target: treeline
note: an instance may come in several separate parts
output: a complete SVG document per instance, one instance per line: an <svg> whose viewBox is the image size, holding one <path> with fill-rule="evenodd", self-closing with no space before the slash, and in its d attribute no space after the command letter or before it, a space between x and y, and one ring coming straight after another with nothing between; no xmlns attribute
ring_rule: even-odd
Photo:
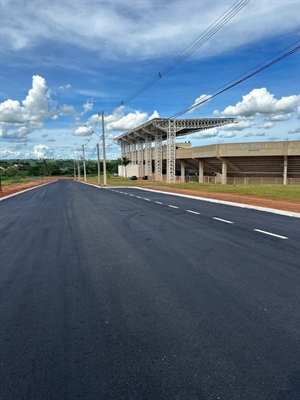
<svg viewBox="0 0 300 400"><path fill-rule="evenodd" d="M8 179L32 177L67 176L74 177L74 161L70 159L62 160L47 159L41 160L28 159L24 160L20 159L12 159L8 160L0 160L0 174L3 179ZM98 172L98 163L94 160L86 160L86 171L87 175L96 175ZM108 160L106 163L107 174L117 173L118 171L119 160ZM81 174L84 172L82 160L79 162ZM77 161L75 161L76 175L78 174L78 166ZM101 172L103 170L103 163L101 160L100 165Z"/></svg>

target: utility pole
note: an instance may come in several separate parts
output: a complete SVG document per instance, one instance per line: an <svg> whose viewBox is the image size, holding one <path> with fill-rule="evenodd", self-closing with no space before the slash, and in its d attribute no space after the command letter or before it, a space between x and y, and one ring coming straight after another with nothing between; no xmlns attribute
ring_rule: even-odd
<svg viewBox="0 0 300 400"><path fill-rule="evenodd" d="M75 159L73 159L74 171L74 180L76 180L76 170L75 163Z"/></svg>
<svg viewBox="0 0 300 400"><path fill-rule="evenodd" d="M80 164L78 159L77 159L78 173L78 178L79 182L81 179L80 168Z"/></svg>
<svg viewBox="0 0 300 400"><path fill-rule="evenodd" d="M86 182L86 165L85 158L84 145L82 145L83 157L84 174L84 182Z"/></svg>
<svg viewBox="0 0 300 400"><path fill-rule="evenodd" d="M104 112L102 109L102 131L103 149L103 169L104 181L104 185L105 187L107 183L106 170L106 157L105 140L104 122Z"/></svg>
<svg viewBox="0 0 300 400"><path fill-rule="evenodd" d="M98 165L98 185L102 186L101 185L101 178L100 171L101 173L100 168L100 156L99 147L99 143L97 143L97 149Z"/></svg>

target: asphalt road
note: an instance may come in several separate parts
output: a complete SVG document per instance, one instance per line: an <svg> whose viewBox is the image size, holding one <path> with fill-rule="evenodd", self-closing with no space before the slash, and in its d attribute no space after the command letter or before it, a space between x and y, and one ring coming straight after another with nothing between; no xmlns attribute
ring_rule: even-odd
<svg viewBox="0 0 300 400"><path fill-rule="evenodd" d="M0 202L0 400L21 399L104 399L190 400L197 399L300 399L299 333L300 329L299 248L300 219L134 189L100 189L70 181L60 181Z"/></svg>

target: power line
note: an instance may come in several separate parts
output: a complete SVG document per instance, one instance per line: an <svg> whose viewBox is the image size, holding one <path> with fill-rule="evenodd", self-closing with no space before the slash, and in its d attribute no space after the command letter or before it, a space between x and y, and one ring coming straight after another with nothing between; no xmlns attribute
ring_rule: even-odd
<svg viewBox="0 0 300 400"><path fill-rule="evenodd" d="M147 82L135 91L130 95L125 98L118 104L110 108L105 110L106 112L110 111L119 106L129 102L140 95L147 90L152 86L159 80L174 69L214 35L228 22L243 8L251 1L249 0L237 0L234 4L213 23L184 50L168 64L159 72Z"/></svg>
<svg viewBox="0 0 300 400"><path fill-rule="evenodd" d="M286 53L269 63L243 78L212 95L208 95L205 99L191 106L184 109L170 117L168 118L172 119L175 119L193 109L201 105L215 97L237 85L250 78L268 68L281 61L291 55L300 50L300 46L299 46Z"/></svg>
<svg viewBox="0 0 300 400"><path fill-rule="evenodd" d="M244 72L220 87L216 89L212 92L209 94L211 95L226 86L233 82L237 79L245 75L249 72L254 70L260 66L264 64L268 61L272 59L276 56L282 53L296 44L300 42L300 40L298 40L286 47L280 51L274 54L270 57L266 59L260 63Z"/></svg>

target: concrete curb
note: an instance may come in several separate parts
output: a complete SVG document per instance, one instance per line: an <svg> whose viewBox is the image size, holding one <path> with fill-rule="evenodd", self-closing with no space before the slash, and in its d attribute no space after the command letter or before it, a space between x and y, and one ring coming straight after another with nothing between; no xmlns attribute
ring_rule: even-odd
<svg viewBox="0 0 300 400"><path fill-rule="evenodd" d="M260 211L268 212L291 217L300 218L300 213L292 212L270 208L263 207L245 204L226 201L207 198L201 197L196 196L186 195L175 193L165 192L156 190L141 188L138 189L142 190L156 192L163 194L168 194L176 196L190 198L198 200L227 205L232 206L249 209L252 209Z"/></svg>
<svg viewBox="0 0 300 400"><path fill-rule="evenodd" d="M32 187L15 193L5 196L0 198L0 201L2 201L10 198L24 193L30 191L44 186L58 181L59 180L55 180L55 181L48 182L44 184Z"/></svg>

